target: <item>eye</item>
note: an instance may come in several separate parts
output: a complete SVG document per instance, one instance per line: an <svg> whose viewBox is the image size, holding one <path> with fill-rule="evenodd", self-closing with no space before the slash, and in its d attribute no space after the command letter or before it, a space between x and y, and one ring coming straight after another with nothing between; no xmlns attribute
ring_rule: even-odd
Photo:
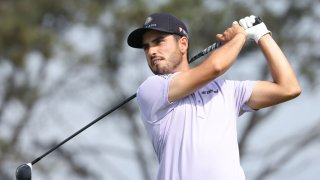
<svg viewBox="0 0 320 180"><path fill-rule="evenodd" d="M164 42L164 40L162 37L161 39L158 39L154 42L157 44L161 44L159 43Z"/></svg>
<svg viewBox="0 0 320 180"><path fill-rule="evenodd" d="M143 51L147 51L149 47L148 45L144 45L141 47L145 50Z"/></svg>

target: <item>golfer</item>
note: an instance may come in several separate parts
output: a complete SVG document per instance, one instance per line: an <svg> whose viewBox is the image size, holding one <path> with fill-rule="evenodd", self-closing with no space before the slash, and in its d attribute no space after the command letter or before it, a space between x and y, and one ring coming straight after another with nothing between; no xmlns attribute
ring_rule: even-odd
<svg viewBox="0 0 320 180"><path fill-rule="evenodd" d="M273 39L270 32L263 22L254 26L255 16L246 17L235 23L222 34L217 34L216 39L222 43L221 47L213 52L198 66L191 68L188 64L188 50L189 40L188 31L184 23L172 15L165 13L155 13L147 17L143 26L130 33L127 40L130 47L143 49L150 69L155 75L148 78L142 83L137 92L137 99L143 122L150 137L159 162L158 180L244 180L245 176L240 164L236 125L238 118L244 112L253 111L287 101L296 97L302 92L294 73L287 59L277 44ZM254 40L258 45L266 58L273 81L247 81L227 80L218 78L231 67L247 40Z"/></svg>

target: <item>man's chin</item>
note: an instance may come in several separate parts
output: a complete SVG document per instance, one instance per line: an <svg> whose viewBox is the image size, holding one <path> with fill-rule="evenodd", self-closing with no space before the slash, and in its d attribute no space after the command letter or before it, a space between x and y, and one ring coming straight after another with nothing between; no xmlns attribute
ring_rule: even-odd
<svg viewBox="0 0 320 180"><path fill-rule="evenodd" d="M173 73L166 67L164 66L160 67L159 65L153 68L150 68L152 72L156 75L163 75Z"/></svg>
<svg viewBox="0 0 320 180"><path fill-rule="evenodd" d="M151 71L156 75L161 75L170 74L170 72L166 71Z"/></svg>

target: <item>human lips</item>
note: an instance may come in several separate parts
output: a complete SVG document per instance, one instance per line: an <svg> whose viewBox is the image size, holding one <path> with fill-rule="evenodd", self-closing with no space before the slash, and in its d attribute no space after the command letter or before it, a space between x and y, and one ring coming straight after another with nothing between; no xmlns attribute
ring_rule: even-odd
<svg viewBox="0 0 320 180"><path fill-rule="evenodd" d="M164 59L160 57L152 57L151 60L152 65L156 65L162 60Z"/></svg>

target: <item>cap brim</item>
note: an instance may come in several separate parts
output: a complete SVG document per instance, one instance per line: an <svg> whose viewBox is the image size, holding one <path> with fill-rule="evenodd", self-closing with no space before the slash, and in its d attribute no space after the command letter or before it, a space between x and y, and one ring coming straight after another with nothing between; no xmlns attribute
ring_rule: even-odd
<svg viewBox="0 0 320 180"><path fill-rule="evenodd" d="M127 41L128 45L134 48L143 48L143 44L142 41L144 33L149 30L155 30L167 33L172 33L167 30L159 28L139 28L130 33L127 39Z"/></svg>
<svg viewBox="0 0 320 180"><path fill-rule="evenodd" d="M142 48L143 46L142 47L142 42L143 34L148 30L150 29L144 28L140 28L138 29L137 29L130 33L127 39L127 41L128 45L134 48Z"/></svg>

